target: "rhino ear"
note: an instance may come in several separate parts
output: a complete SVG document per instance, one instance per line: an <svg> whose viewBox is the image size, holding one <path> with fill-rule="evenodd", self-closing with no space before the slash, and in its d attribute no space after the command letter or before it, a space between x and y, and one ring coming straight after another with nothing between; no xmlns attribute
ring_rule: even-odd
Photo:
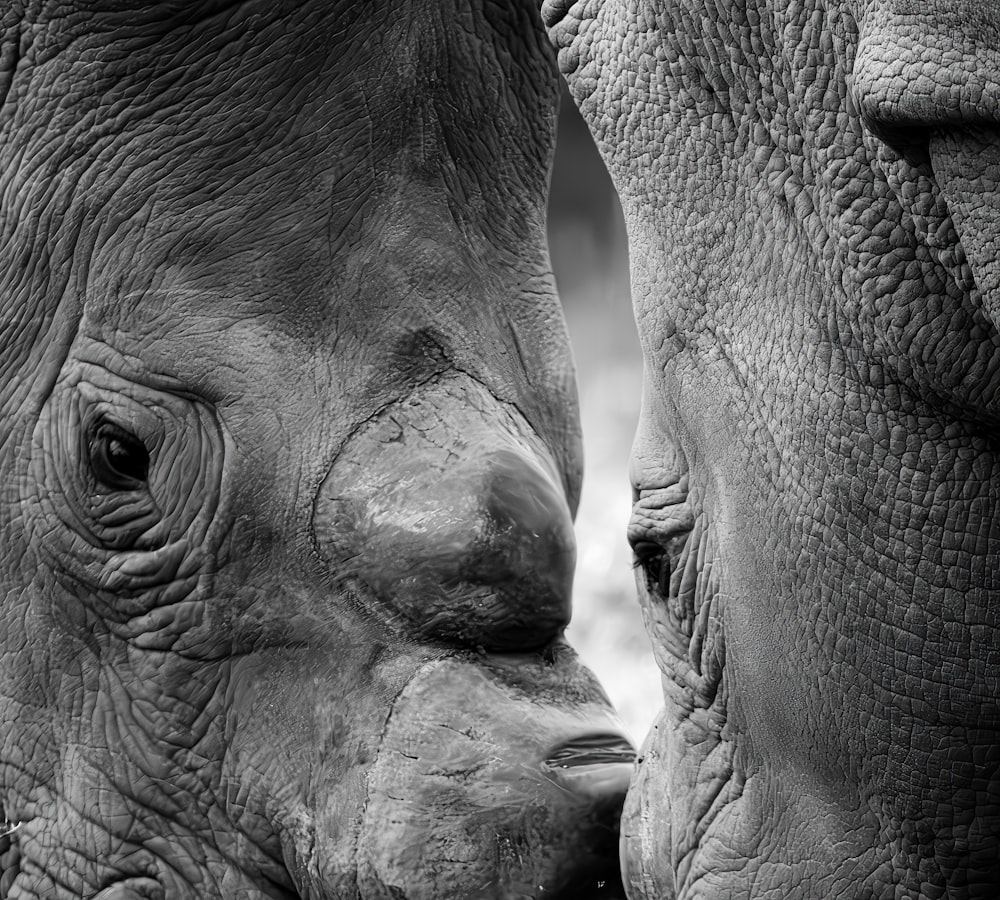
<svg viewBox="0 0 1000 900"><path fill-rule="evenodd" d="M1000 330L1000 199L1000 128L972 128L939 130L930 137L928 149L932 171L952 219L974 281L981 295L982 307L996 329Z"/></svg>
<svg viewBox="0 0 1000 900"><path fill-rule="evenodd" d="M576 0L543 0L541 7L541 15L543 23L546 28L551 28L560 22L569 12L571 8L575 4Z"/></svg>
<svg viewBox="0 0 1000 900"><path fill-rule="evenodd" d="M854 97L865 121L891 126L935 126L1000 125L1000 4L993 2L968 3L955 0L855 0L860 31L852 76Z"/></svg>
<svg viewBox="0 0 1000 900"><path fill-rule="evenodd" d="M966 272L956 277L969 289L978 292L984 313L1000 329L1000 77L1000 4L993 2L970 3L953 0L857 0L860 34L851 81L851 96L868 131L893 148L894 153L933 177L955 230L943 226L938 233L957 236L959 246L947 255Z"/></svg>

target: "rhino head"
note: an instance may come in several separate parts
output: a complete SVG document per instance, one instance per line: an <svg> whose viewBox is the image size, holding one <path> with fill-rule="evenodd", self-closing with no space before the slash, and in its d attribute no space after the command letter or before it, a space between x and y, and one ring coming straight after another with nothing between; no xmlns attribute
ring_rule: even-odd
<svg viewBox="0 0 1000 900"><path fill-rule="evenodd" d="M623 817L623 857L629 896L639 898L994 897L1000 880L1000 451L996 439L1000 413L1000 5L959 0L657 0L547 0L543 9L563 70L621 194L629 233L633 294L644 359L643 409L632 458L633 514L629 529L645 616L663 677L665 709L650 735Z"/></svg>
<svg viewBox="0 0 1000 900"><path fill-rule="evenodd" d="M1 445L0 807L10 824L0 850L0 895L15 898L472 897L582 896L617 873L617 820L632 753L600 688L560 638L568 619L580 453L572 367L544 244L544 205L557 99L555 67L529 4L395 4L94 4L84 17L69 5L5 12L0 72L0 331L3 335Z"/></svg>

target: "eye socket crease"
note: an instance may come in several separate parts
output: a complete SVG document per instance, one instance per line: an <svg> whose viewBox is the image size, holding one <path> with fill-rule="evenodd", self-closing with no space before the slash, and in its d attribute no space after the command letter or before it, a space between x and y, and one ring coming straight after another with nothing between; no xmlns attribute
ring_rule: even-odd
<svg viewBox="0 0 1000 900"><path fill-rule="evenodd" d="M665 598L669 596L672 576L682 565L681 557L688 538L695 524L695 516L686 491L676 484L659 489L642 491L634 506L628 529L628 538L635 557L634 567L644 570L647 590L652 594Z"/></svg>
<svg viewBox="0 0 1000 900"><path fill-rule="evenodd" d="M96 427L88 442L88 453L91 470L98 484L114 492L141 490L147 481L150 461L148 449L138 437L115 423L104 421Z"/></svg>

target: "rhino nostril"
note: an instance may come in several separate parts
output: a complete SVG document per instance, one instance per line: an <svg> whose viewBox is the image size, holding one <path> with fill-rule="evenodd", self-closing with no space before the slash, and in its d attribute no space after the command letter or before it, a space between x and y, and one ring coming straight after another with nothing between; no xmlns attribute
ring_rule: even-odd
<svg viewBox="0 0 1000 900"><path fill-rule="evenodd" d="M596 733L580 736L560 745L549 753L544 762L552 776L560 785L605 807L616 823L633 773L636 754L630 742L621 735L612 733Z"/></svg>
<svg viewBox="0 0 1000 900"><path fill-rule="evenodd" d="M562 745L550 753L545 762L550 766L566 768L604 763L625 763L632 764L636 758L636 753L630 742L620 735L608 733L582 736Z"/></svg>

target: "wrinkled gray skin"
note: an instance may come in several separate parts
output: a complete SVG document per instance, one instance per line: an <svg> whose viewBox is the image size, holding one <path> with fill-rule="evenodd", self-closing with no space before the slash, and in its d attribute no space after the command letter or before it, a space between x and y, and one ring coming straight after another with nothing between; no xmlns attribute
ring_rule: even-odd
<svg viewBox="0 0 1000 900"><path fill-rule="evenodd" d="M631 243L634 301L645 357L644 406L633 458L635 509L629 532L639 562L642 603L664 677L666 707L647 742L623 821L624 864L631 898L994 898L1000 895L1000 544L998 426L1000 422L1000 49L1000 8L996 3L929 0L753 0L631 2L548 2L542 10L564 74L597 139L623 200Z"/></svg>
<svg viewBox="0 0 1000 900"><path fill-rule="evenodd" d="M602 692L559 637L567 620L581 454L571 364L544 243L544 201L557 98L555 65L532 3L399 3L82 4L6 4L0 20L0 590L0 811L17 828L0 842L0 896L7 898L400 898L581 896L618 866L616 823L632 758Z"/></svg>

